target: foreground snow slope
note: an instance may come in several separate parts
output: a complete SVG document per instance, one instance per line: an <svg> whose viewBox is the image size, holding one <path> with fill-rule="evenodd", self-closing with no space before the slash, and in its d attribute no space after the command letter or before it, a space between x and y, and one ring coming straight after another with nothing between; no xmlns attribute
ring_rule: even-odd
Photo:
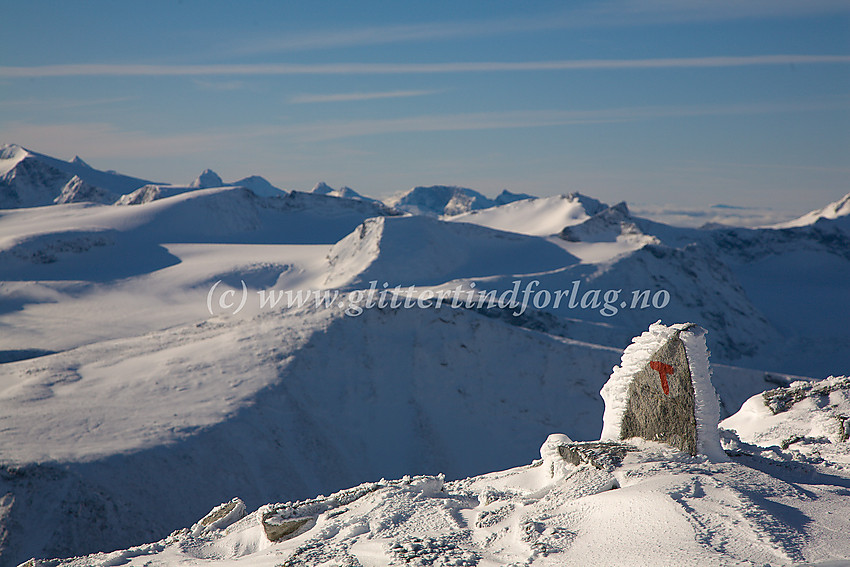
<svg viewBox="0 0 850 567"><path fill-rule="evenodd" d="M9 494L2 523L7 532L3 557L68 554L121 547L160 536L186 523L216 501L238 493L253 508L272 498L301 498L384 476L443 472L454 478L529 460L535 439L553 428L570 429L579 439L596 437L601 406L598 390L619 352L542 335L461 310L370 310L357 319L321 310L266 314L257 318L217 320L128 339L108 341L41 358L0 365L0 453L3 457L3 494ZM90 527L91 514L102 515L101 528Z"/></svg>
<svg viewBox="0 0 850 567"><path fill-rule="evenodd" d="M359 317L347 317L340 312L307 308L289 312L271 312L248 318L222 318L125 339L100 342L49 356L0 365L1 493L7 494L0 523L6 530L1 558L22 560L31 555L56 556L119 548L156 539L190 521L214 504L239 494L251 508L273 499L296 499L343 488L374 478L443 472L452 479L533 459L535 440L557 428L580 440L597 438L603 406L598 393L621 351L546 335L461 309L367 310ZM720 373L719 383L751 393L765 387L761 373Z"/></svg>
<svg viewBox="0 0 850 567"><path fill-rule="evenodd" d="M703 457L690 457L665 445L639 440L610 466L574 465L561 459L556 446L569 441L562 435L551 435L540 451L543 458L525 466L451 482L432 476L370 483L313 500L266 505L244 516L241 500L215 510L192 526L155 543L78 559L36 562L32 565L76 567L123 565L341 565L373 567L397 564L492 567L502 565L562 566L609 565L777 565L808 564L843 565L850 561L850 518L846 495L850 480L848 467L826 461L800 460L786 450L748 446L749 453L734 451L730 462L712 463ZM295 519L298 529L282 538L266 526ZM834 449L846 457L849 453L846 441Z"/></svg>

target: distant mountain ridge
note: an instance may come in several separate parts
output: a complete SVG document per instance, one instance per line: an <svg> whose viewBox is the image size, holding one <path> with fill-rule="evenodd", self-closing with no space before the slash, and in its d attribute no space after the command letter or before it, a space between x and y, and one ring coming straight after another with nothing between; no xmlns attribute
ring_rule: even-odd
<svg viewBox="0 0 850 567"><path fill-rule="evenodd" d="M260 176L250 176L232 183L226 183L212 169L207 169L188 185L172 185L124 175L115 172L94 169L78 156L66 161L32 151L14 143L0 147L0 209L22 208L81 202L89 202L103 204L140 204L192 190L224 186L239 186L248 188L259 196L284 196L286 192L277 188Z"/></svg>
<svg viewBox="0 0 850 567"><path fill-rule="evenodd" d="M324 182L319 182L314 186L310 192L314 194L323 195L340 198L358 200L376 203L381 202L376 199L366 197L346 186L336 189L331 187Z"/></svg>
<svg viewBox="0 0 850 567"><path fill-rule="evenodd" d="M184 220L174 220L185 242L206 242L213 238L192 233L238 226L241 237L219 235L220 242L262 242L269 211L300 211L288 217L289 228L284 239L275 231L271 242L336 244L330 255L335 264L321 281L338 286L375 279L407 285L440 285L471 277L481 289L508 290L519 275L535 275L543 289L568 289L575 279L600 288L665 289L672 295L664 316L703 321L712 331L708 339L715 355L725 362L795 372L839 372L837 353L850 347L850 339L842 330L842 319L850 317L843 282L850 280L850 195L783 225L754 229L717 226L684 229L633 215L625 202L610 206L580 193L539 198L504 191L493 200L472 189L455 186L420 186L382 202L365 197L347 187L335 189L321 181L309 192L280 190L258 175L227 184L210 168L186 185L144 184L123 195L88 180L100 176L127 186L144 180L94 170L78 157L67 163L12 145L0 149L0 197L13 208L58 203L95 203L133 205L176 199L161 210L186 210ZM599 342L598 324L606 325L607 346L619 344L653 321L656 312L624 309L612 320L595 310L572 311L562 307L548 309L560 317L577 318L588 323L576 328L574 338ZM54 258L54 249L91 249L91 242L112 242L114 237L85 236L82 240L59 234L18 246L0 268L11 276L19 267L16 258ZM552 245L564 249L563 263L537 267L524 261L523 255L550 254ZM217 228L190 225L198 208L214 208ZM509 252L514 242L506 232L539 239L519 253ZM431 219L377 221L350 232L367 218L405 214ZM49 267L29 267L24 271L38 280L50 273ZM64 169L87 172L87 177L72 175L49 164L58 162ZM492 232L454 226L462 223L484 226ZM166 265L170 257L160 254L156 261ZM331 218L349 219L334 228ZM798 297L787 294L791 280ZM499 243L507 246L499 255Z"/></svg>
<svg viewBox="0 0 850 567"><path fill-rule="evenodd" d="M495 206L495 202L477 191L463 187L438 185L434 186L417 186L404 193L385 200L387 204L401 211L421 215L438 217L445 215L454 215Z"/></svg>
<svg viewBox="0 0 850 567"><path fill-rule="evenodd" d="M0 147L0 208L17 208L49 205L55 202L73 202L77 200L88 200L83 196L91 196L97 201L110 194L119 195L130 192L144 185L151 183L150 181L92 168L77 156L69 162L32 151L18 145L10 144ZM89 187L100 189L72 190L62 191L75 177L80 180L73 185L84 183Z"/></svg>

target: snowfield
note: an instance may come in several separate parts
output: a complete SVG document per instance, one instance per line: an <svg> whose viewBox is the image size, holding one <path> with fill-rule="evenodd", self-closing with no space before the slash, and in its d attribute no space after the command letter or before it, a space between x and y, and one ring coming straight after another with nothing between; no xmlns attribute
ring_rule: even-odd
<svg viewBox="0 0 850 567"><path fill-rule="evenodd" d="M610 206L580 194L541 198L505 192L494 199L458 186L418 187L383 202L319 183L311 192L283 191L257 175L228 184L209 169L187 185L171 185L95 170L78 158L68 162L12 145L0 148L0 364L0 567L43 557L30 565L651 565L778 565L850 560L848 515L850 411L847 354L850 349L850 232L847 197L780 226L679 228L635 217L624 203ZM630 342L659 320L668 325L692 320L706 329L725 454L692 457L665 445L638 440L600 465L573 464L561 456L564 443L600 440L605 408L600 392ZM576 303L482 306L461 301L478 293L502 294L527 289L576 293ZM399 300L445 293L443 305L346 309L350 292ZM263 293L339 293L338 303L262 304ZM662 307L628 305L641 292L667 299ZM244 295L245 305L237 315L223 300Z"/></svg>

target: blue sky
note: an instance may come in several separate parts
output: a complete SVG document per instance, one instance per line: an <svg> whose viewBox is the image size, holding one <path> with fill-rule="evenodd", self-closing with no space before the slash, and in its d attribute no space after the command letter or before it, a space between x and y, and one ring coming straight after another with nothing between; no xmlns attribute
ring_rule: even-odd
<svg viewBox="0 0 850 567"><path fill-rule="evenodd" d="M605 200L698 208L718 203L802 212L833 201L850 191L850 6L847 2L767 0L548 2L123 2L118 1L4 2L0 79L0 140L68 159L77 153L93 166L173 183L186 183L208 166L228 181L258 173L282 188L307 190L319 180L379 197L419 185L457 183L494 195L504 188L541 195L578 191Z"/></svg>

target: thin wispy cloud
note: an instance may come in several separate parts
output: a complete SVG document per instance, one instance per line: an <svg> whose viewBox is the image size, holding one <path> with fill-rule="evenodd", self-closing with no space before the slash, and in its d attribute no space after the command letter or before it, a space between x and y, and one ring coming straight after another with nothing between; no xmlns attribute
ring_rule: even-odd
<svg viewBox="0 0 850 567"><path fill-rule="evenodd" d="M77 64L32 66L0 66L0 79L96 76L204 76L249 75L253 76L298 75L349 75L426 74L453 73L592 70L706 68L793 65L842 64L850 63L850 55L799 55L778 54L774 55L633 59L593 59L513 62L388 63L267 64L158 65Z"/></svg>
<svg viewBox="0 0 850 567"><path fill-rule="evenodd" d="M127 96L123 97L98 98L90 99L36 99L0 100L0 108L25 107L46 107L54 109L67 109L89 107L93 106L98 107L136 100L140 97L132 96Z"/></svg>
<svg viewBox="0 0 850 567"><path fill-rule="evenodd" d="M101 157L171 157L183 155L196 155L223 150L238 142L283 136L288 140L297 139L306 142L323 142L365 136L405 133L445 132L556 127L706 116L768 114L850 109L850 100L794 103L632 107L586 110L539 110L421 115L399 118L276 124L254 124L239 128L206 130L194 132L156 134L135 130L125 130L113 124L103 123L26 124L12 123L4 126L4 135L24 145L38 145L40 150L60 154L76 153Z"/></svg>
<svg viewBox="0 0 850 567"><path fill-rule="evenodd" d="M399 24L336 30L320 30L289 34L284 37L277 37L251 42L235 49L235 53L246 54L344 48L350 47L451 39L458 38L485 37L489 36L563 28L569 24L569 19L549 17L545 18L519 18L511 20L492 20L461 22L435 22L415 24Z"/></svg>
<svg viewBox="0 0 850 567"><path fill-rule="evenodd" d="M486 19L463 21L439 21L413 24L394 24L344 29L313 30L304 32L290 32L275 37L251 41L234 47L232 51L239 54L250 54L318 50L466 38L479 38L556 30L595 27L613 27L727 21L757 18L779 19L846 13L850 11L845 0L813 0L802 2L798 0L698 0L607 0L537 15L507 19Z"/></svg>
<svg viewBox="0 0 850 567"><path fill-rule="evenodd" d="M235 91L244 89L246 86L244 82L236 80L232 81L208 81L200 79L194 79L193 81L195 85L205 90L216 91Z"/></svg>
<svg viewBox="0 0 850 567"><path fill-rule="evenodd" d="M415 97L436 94L445 91L441 90L394 90L396 91L343 93L331 94L307 94L297 95L290 98L289 102L294 104L317 103L352 102L385 99Z"/></svg>
<svg viewBox="0 0 850 567"><path fill-rule="evenodd" d="M44 124L10 123L3 126L4 138L29 147L36 147L40 151L60 155L85 155L100 158L158 158L189 155L201 155L220 150L233 142L238 133L217 131L165 134L159 134L123 129L113 124L102 122L76 122L78 123Z"/></svg>
<svg viewBox="0 0 850 567"><path fill-rule="evenodd" d="M594 24L598 26L630 26L730 21L752 19L784 19L850 13L850 8L845 0L813 0L809 1L789 0L690 0L686 1L676 0L610 0L594 3L577 13L578 20L584 24Z"/></svg>
<svg viewBox="0 0 850 567"><path fill-rule="evenodd" d="M574 125L627 122L647 120L709 116L772 114L794 112L811 112L841 109L850 109L850 100L802 103L773 103L679 106L632 107L594 110L544 110L428 115L386 119L335 121L294 125L286 128L286 134L299 136L309 141L324 141L354 137L400 133L465 131L534 128L543 128Z"/></svg>

